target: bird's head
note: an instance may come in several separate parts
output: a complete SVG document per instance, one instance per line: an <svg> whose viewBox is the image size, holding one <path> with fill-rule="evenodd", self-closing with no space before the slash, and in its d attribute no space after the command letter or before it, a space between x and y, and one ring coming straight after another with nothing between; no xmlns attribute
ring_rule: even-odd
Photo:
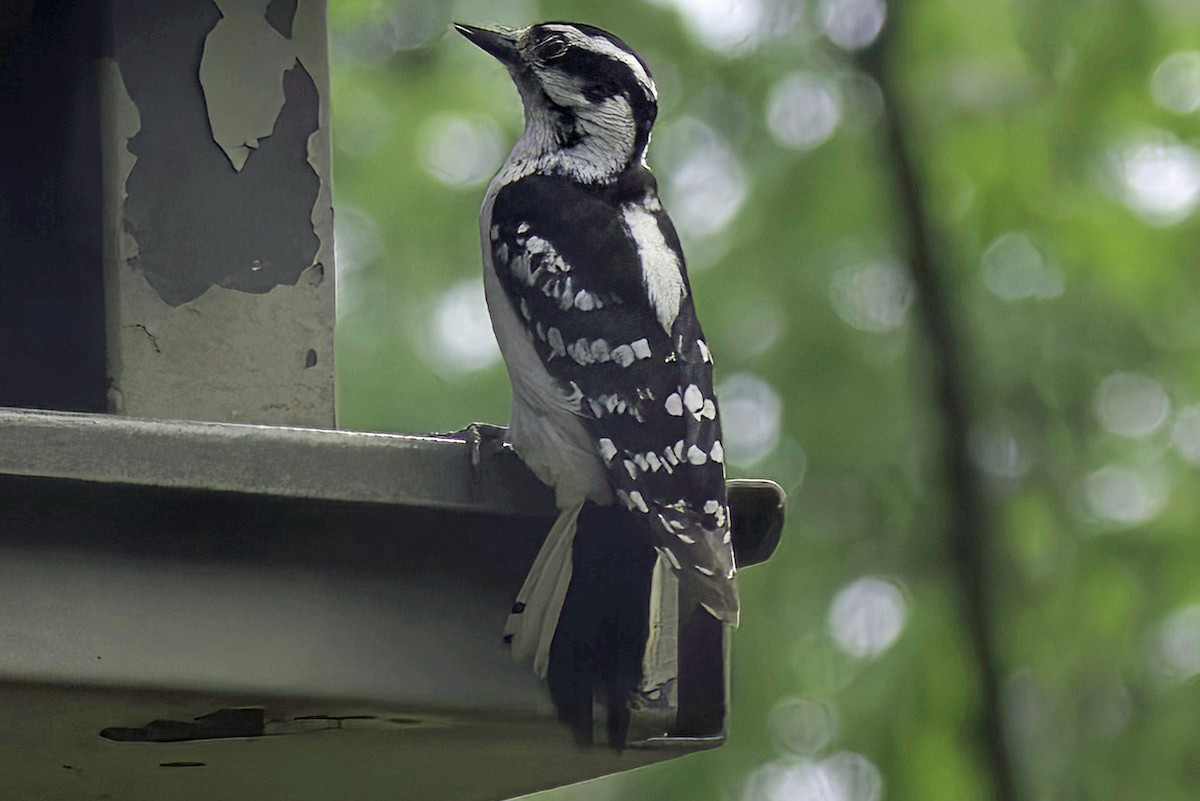
<svg viewBox="0 0 1200 801"><path fill-rule="evenodd" d="M466 38L505 64L518 88L525 107L526 130L525 139L531 150L550 153L572 151L582 159L610 164L615 172L643 160L657 112L657 87L644 62L619 37L593 26L577 23L547 22L516 30L494 30L456 23L455 28Z"/></svg>

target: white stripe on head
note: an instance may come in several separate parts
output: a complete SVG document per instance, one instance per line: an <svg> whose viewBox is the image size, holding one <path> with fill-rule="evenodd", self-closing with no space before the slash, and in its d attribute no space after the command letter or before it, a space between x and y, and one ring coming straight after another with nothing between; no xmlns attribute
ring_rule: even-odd
<svg viewBox="0 0 1200 801"><path fill-rule="evenodd" d="M621 62L631 70L637 79L656 101L658 97L657 87L640 61L632 54L616 45L604 35L587 36L572 25L545 25L545 29L561 33L565 35L569 43Z"/></svg>

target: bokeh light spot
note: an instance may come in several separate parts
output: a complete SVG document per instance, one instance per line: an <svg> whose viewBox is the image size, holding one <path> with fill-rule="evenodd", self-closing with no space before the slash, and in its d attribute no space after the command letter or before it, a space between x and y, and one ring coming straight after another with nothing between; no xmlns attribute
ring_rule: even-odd
<svg viewBox="0 0 1200 801"><path fill-rule="evenodd" d="M1182 682L1200 674L1200 603L1183 607L1168 615L1159 626L1157 640L1157 662L1164 676L1170 680Z"/></svg>
<svg viewBox="0 0 1200 801"><path fill-rule="evenodd" d="M801 150L810 150L820 145L830 137L837 128L841 118L841 109L837 86L832 82L812 73L797 72L783 78L771 88L767 103L767 125L772 134L782 145Z"/></svg>
<svg viewBox="0 0 1200 801"><path fill-rule="evenodd" d="M1155 69L1150 80L1151 93L1156 102L1162 107L1179 114L1187 114L1200 110L1200 51L1180 51L1167 56Z"/></svg>
<svg viewBox="0 0 1200 801"><path fill-rule="evenodd" d="M996 238L984 252L981 261L983 282L991 293L1002 300L1013 301L1029 298L1049 299L1061 295L1064 290L1063 278L1058 271L1050 267L1026 234L1019 232L1007 232Z"/></svg>
<svg viewBox="0 0 1200 801"><path fill-rule="evenodd" d="M500 360L500 354L490 323L481 279L468 279L455 284L446 289L433 305L427 336L422 344L421 353L430 368L442 375L457 375L477 371L491 366Z"/></svg>
<svg viewBox="0 0 1200 801"><path fill-rule="evenodd" d="M347 203L339 202L334 219L334 254L335 264L337 312L339 316L348 315L358 308L366 294L369 283L363 272L366 267L379 258L383 248L382 236L374 219L366 211Z"/></svg>
<svg viewBox="0 0 1200 801"><path fill-rule="evenodd" d="M648 0L654 5L675 7L690 35L706 48L725 55L743 55L757 49L763 42L786 34L794 28L800 17L800 4L789 0Z"/></svg>
<svg viewBox="0 0 1200 801"><path fill-rule="evenodd" d="M1099 385L1094 400L1094 408L1101 425L1111 433L1132 438L1142 438L1154 433L1164 424L1170 409L1170 402L1165 391L1159 382L1150 376L1138 373L1118 371L1106 376Z"/></svg>
<svg viewBox="0 0 1200 801"><path fill-rule="evenodd" d="M1170 134L1154 133L1109 151L1109 165L1117 186L1117 194L1126 205L1146 223L1157 226L1168 226L1179 222L1191 214L1200 200L1200 150L1179 142Z"/></svg>
<svg viewBox="0 0 1200 801"><path fill-rule="evenodd" d="M877 767L863 755L851 752L838 752L823 760L778 761L762 766L749 777L743 795L743 801L877 801L882 797L883 784L882 777Z"/></svg>
<svg viewBox="0 0 1200 801"><path fill-rule="evenodd" d="M1118 465L1108 465L1090 473L1085 482L1085 498L1089 511L1102 522L1118 527L1134 526L1151 520L1160 512L1166 501L1166 486L1161 476L1149 471L1140 471Z"/></svg>
<svg viewBox="0 0 1200 801"><path fill-rule="evenodd" d="M489 181L502 164L506 154L503 137L495 121L485 116L438 115L422 124L418 137L422 165L428 174L444 184L457 187L473 186Z"/></svg>
<svg viewBox="0 0 1200 801"><path fill-rule="evenodd" d="M969 440L971 456L979 469L988 474L999 478L1012 479L1019 478L1027 472L1030 466L1030 458L1012 430L1002 423L979 424L971 430Z"/></svg>
<svg viewBox="0 0 1200 801"><path fill-rule="evenodd" d="M860 330L877 333L895 330L903 324L913 297L913 287L907 271L900 265L890 261L851 265L838 269L832 280L830 290L831 301L838 316L849 325Z"/></svg>
<svg viewBox="0 0 1200 801"><path fill-rule="evenodd" d="M721 412L724 450L727 462L735 466L750 466L767 457L776 447L780 438L782 404L779 393L763 379L747 373L735 373L724 380L716 389Z"/></svg>
<svg viewBox="0 0 1200 801"><path fill-rule="evenodd" d="M711 127L698 119L685 117L666 127L660 136L655 137L656 157L663 163L664 201L682 237L698 239L716 234L729 225L743 205L747 194L747 182L742 165L724 138Z"/></svg>
<svg viewBox="0 0 1200 801"><path fill-rule="evenodd" d="M903 594L895 584L884 579L869 576L858 579L841 589L834 598L829 611L828 624L832 635L839 648L853 656L868 660L877 658L889 649L900 635L907 621L908 609Z"/></svg>
<svg viewBox="0 0 1200 801"><path fill-rule="evenodd" d="M820 7L820 15L822 27L830 40L843 49L850 51L860 50L870 45L878 37L886 18L886 6L883 0L822 0Z"/></svg>
<svg viewBox="0 0 1200 801"><path fill-rule="evenodd" d="M789 324L783 308L777 300L769 296L757 293L743 300L731 297L730 302L736 302L737 313L736 324L728 325L720 329L722 339L721 358L747 359L764 354L780 342Z"/></svg>
<svg viewBox="0 0 1200 801"><path fill-rule="evenodd" d="M375 4L374 11L364 15L365 19L357 26L338 32L330 44L331 55L338 61L353 61L372 66L381 66L398 51L415 49L427 46L445 34L450 21L450 7L441 0L397 0L397 2Z"/></svg>
<svg viewBox="0 0 1200 801"><path fill-rule="evenodd" d="M336 132L332 142L341 151L358 159L374 154L386 144L394 129L394 116L392 110L379 97L364 86L353 84L340 91Z"/></svg>
<svg viewBox="0 0 1200 801"><path fill-rule="evenodd" d="M782 752L802 756L813 755L823 750L836 734L837 724L833 710L828 704L804 698L788 698L778 703L768 715L767 727L776 748Z"/></svg>
<svg viewBox="0 0 1200 801"><path fill-rule="evenodd" d="M1193 405L1181 409L1177 415L1171 433L1172 444L1181 457L1192 464L1200 464L1200 406Z"/></svg>

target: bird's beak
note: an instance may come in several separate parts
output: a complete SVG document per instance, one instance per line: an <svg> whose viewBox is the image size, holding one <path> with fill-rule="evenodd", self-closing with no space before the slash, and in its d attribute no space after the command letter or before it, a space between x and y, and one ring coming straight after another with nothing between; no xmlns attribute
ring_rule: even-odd
<svg viewBox="0 0 1200 801"><path fill-rule="evenodd" d="M454 28L467 39L506 65L514 65L520 61L520 55L515 37L508 33L458 23L454 23Z"/></svg>

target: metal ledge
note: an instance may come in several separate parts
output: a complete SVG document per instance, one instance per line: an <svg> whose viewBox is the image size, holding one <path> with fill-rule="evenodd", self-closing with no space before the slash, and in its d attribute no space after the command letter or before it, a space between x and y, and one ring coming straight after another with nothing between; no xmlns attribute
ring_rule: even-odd
<svg viewBox="0 0 1200 801"><path fill-rule="evenodd" d="M0 764L0 797L179 799L282 797L307 801L335 796L348 786L364 801L410 795L436 801L486 801L583 780L718 745L724 740L730 638L716 620L698 613L679 627L678 712L673 723L646 718L645 738L619 756L604 748L579 749L556 718L544 686L501 643L504 618L555 512L552 495L511 453L488 458L476 472L463 439L210 423L138 420L86 414L0 409L0 642L0 709ZM779 540L784 494L772 481L730 482L733 543L742 566L767 559ZM602 519L622 511L610 507L586 509L575 545L580 556L621 531ZM604 598L576 609L604 608Z"/></svg>
<svg viewBox="0 0 1200 801"><path fill-rule="evenodd" d="M498 452L473 471L464 438L452 435L421 436L209 422L148 420L92 414L0 408L0 475L8 475L321 500L413 506L439 510L527 516L553 516L553 493L536 479L512 452ZM740 566L758 564L772 555L782 530L784 493L776 483L764 480L733 480L729 482L735 546Z"/></svg>

